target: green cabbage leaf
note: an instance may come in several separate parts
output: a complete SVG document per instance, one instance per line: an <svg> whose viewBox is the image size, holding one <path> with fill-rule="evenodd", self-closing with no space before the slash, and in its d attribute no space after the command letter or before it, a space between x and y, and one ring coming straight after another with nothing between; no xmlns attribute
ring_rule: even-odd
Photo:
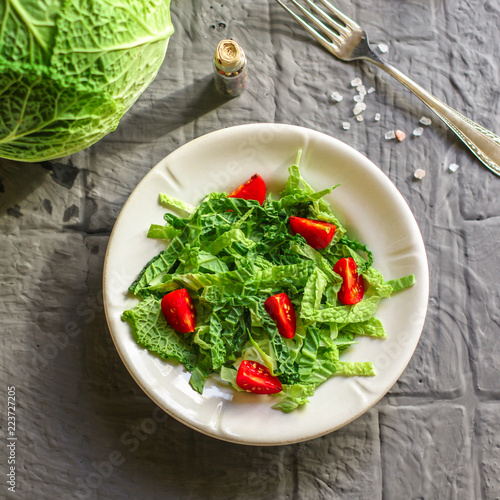
<svg viewBox="0 0 500 500"><path fill-rule="evenodd" d="M383 324L375 315L381 301L415 283L413 275L386 281L372 265L373 257L365 245L345 237L345 230L323 198L332 188L316 192L302 178L297 165L292 165L285 189L277 200L269 196L262 206L255 201L227 197L226 193L211 193L195 208L165 195L159 197L160 204L187 215L183 218L168 212L165 217L166 226L152 225L148 236L167 240L167 247L146 265L129 289L140 301L134 308L124 312L123 319L131 324L134 337L145 348L161 357L181 361L191 373L190 385L201 394L208 377L215 373L236 390L241 390L236 383L237 366L243 358L264 364L284 385L273 407L287 413L307 403L317 387L332 377L370 377L376 374L370 360L347 362L342 359L342 353L358 342L357 337L386 338ZM196 331L191 335L177 334L169 328L160 312L160 298L178 288L186 288L196 307ZM338 233L326 249L316 250L309 246L303 237L290 233L288 220L291 214L335 222ZM332 270L341 257L354 257L365 282L365 297L356 305L342 305L337 298L343 279ZM292 340L283 338L263 305L268 296L283 292L290 296L297 318L297 330Z"/></svg>
<svg viewBox="0 0 500 500"><path fill-rule="evenodd" d="M122 116L134 103L155 77L164 59L169 39L174 30L170 15L170 0L7 0L0 3L0 157L29 162L49 160L77 152L93 144L116 128Z"/></svg>

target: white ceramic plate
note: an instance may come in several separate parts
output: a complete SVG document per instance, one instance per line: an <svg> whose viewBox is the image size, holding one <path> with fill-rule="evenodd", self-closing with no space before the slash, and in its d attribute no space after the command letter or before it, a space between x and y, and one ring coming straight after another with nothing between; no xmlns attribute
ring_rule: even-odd
<svg viewBox="0 0 500 500"><path fill-rule="evenodd" d="M401 194L381 170L357 151L330 136L301 127L277 124L252 124L223 129L198 138L174 151L151 170L132 193L118 217L109 242L104 266L104 295L107 320L117 350L134 379L156 404L179 421L201 432L226 441L256 445L273 445L294 443L323 435L339 428L361 415L386 394L400 376L410 359L419 340L426 313L428 297L428 268L424 245L416 221ZM163 361L135 343L128 324L121 320L121 313L138 302L125 292L145 263L165 246L162 242L145 238L150 223L162 223L165 210L157 202L159 192L164 192L195 205L210 191L231 191L255 173L262 175L270 191L278 192L283 188L289 166L294 163L298 149L303 149L300 172L317 190L341 183L327 198L348 230L348 234L367 244L374 254L376 266L388 280L413 273L416 277L416 285L381 303L377 315L382 321L389 337L385 340L363 338L344 355L343 360L373 361L377 375L369 378L332 378L317 389L309 404L287 415L271 408L274 397L235 392L214 377L208 380L202 396L189 387L189 375L183 367Z"/></svg>

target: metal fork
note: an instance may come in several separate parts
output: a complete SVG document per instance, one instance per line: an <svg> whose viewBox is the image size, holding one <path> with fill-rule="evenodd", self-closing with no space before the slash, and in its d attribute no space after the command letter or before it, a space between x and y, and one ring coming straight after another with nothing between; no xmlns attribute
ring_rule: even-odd
<svg viewBox="0 0 500 500"><path fill-rule="evenodd" d="M276 0L288 13L326 49L341 60L350 61L361 59L371 62L391 75L404 85L418 97L445 123L449 126L486 167L496 174L500 176L500 137L464 116L426 91L397 69L384 61L370 48L366 33L359 25L336 8L327 0L319 0L315 3L311 0L301 0L308 8L295 0L288 0L298 9L299 15L285 4L282 0Z"/></svg>

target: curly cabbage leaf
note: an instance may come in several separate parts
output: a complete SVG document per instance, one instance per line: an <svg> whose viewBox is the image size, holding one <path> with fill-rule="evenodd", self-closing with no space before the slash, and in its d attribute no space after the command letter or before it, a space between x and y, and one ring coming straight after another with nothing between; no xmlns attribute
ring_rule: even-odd
<svg viewBox="0 0 500 500"><path fill-rule="evenodd" d="M159 195L161 205L187 213L183 219L167 212L164 226L152 225L147 236L169 240L165 249L145 266L128 290L142 300L132 309L124 312L123 319L131 324L134 336L141 346L166 359L187 359L186 368L191 372L190 385L201 394L208 377L216 373L236 390L242 390L236 383L237 366L243 359L255 361L266 366L282 382L283 390L274 396L280 399L273 407L287 413L307 403L317 387L332 377L368 377L376 375L371 361L342 361L342 353L356 343L360 335L382 340L386 335L381 321L374 316L380 301L414 284L415 276L405 276L388 282L372 267L373 257L365 245L345 237L345 231L322 196L331 192L332 188L316 192L303 179L297 166L293 165L285 188L278 200L269 195L262 206L256 201L229 197L224 193L211 193L195 208L165 195ZM193 335L179 335L178 343L160 315L160 299L167 293L180 288L187 288L196 308L196 329ZM314 250L303 237L291 233L288 222L291 215L299 215L336 222L338 235L327 249ZM367 286L363 300L354 305L342 305L337 298L343 279L333 271L336 262L346 255L354 258ZM287 293L296 312L297 329L293 338L283 338L264 306L266 298L278 293Z"/></svg>
<svg viewBox="0 0 500 500"><path fill-rule="evenodd" d="M170 37L174 30L170 15L170 0L7 0L0 3L0 157L29 162L43 161L68 155L88 147L115 129L124 113L130 108L155 77L164 59Z"/></svg>

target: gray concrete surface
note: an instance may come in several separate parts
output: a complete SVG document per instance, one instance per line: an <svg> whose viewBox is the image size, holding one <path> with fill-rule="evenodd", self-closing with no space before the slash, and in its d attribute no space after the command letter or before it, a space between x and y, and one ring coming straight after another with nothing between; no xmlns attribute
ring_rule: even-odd
<svg viewBox="0 0 500 500"><path fill-rule="evenodd" d="M273 0L231 0L212 2L173 0L172 10L176 31L158 77L122 121L117 130L92 147L70 157L39 165L0 161L0 242L1 398L0 497L31 499L341 499L500 499L500 298L499 289L500 179L488 172L444 126L434 121L418 139L410 136L422 116L431 116L423 104L383 73L365 64L346 64L334 59L294 25ZM164 156L192 139L222 127L253 122L282 122L309 127L341 139L366 155L388 175L407 200L419 224L427 248L431 275L430 307L421 340L409 366L388 395L362 417L338 431L311 441L284 447L246 447L218 441L195 432L163 414L136 385L119 358L107 330L101 300L102 265L109 235L122 205L141 178ZM387 58L442 100L500 134L500 3L496 0L339 0L338 5L367 28L373 45L388 44ZM241 97L228 101L214 93L211 84L211 57L219 39L234 36L246 50L250 63L249 87ZM12 385L16 396L16 494L7 492L7 396ZM353 120L350 82L355 76L377 91L367 96L363 123ZM400 143L384 140L385 131L403 129L408 138ZM139 430L146 419L153 419L155 427L149 435ZM332 90L342 93L345 99L336 105L328 100ZM421 182L412 177L417 167L427 171ZM454 174L447 170L452 162L461 166ZM343 120L352 123L349 131L341 129Z"/></svg>

